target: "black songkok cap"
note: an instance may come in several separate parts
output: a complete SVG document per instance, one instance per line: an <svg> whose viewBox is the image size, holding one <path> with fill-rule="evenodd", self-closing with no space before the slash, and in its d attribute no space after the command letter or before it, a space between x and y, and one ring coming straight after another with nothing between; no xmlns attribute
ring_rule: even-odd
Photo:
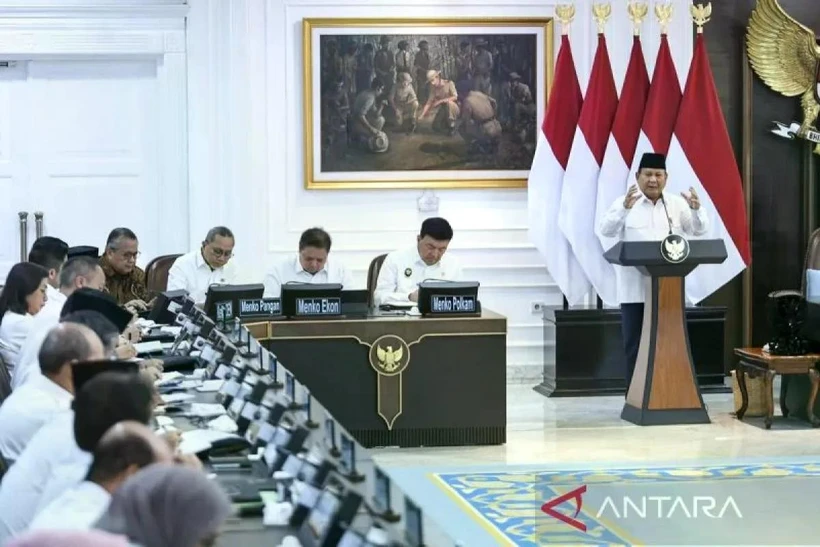
<svg viewBox="0 0 820 547"><path fill-rule="evenodd" d="M99 312L112 322L118 329L122 333L133 318L132 314L124 308L120 306L110 295L103 292L89 288L81 288L72 293L66 300L61 313L62 318L70 313L82 310L91 310Z"/></svg>
<svg viewBox="0 0 820 547"><path fill-rule="evenodd" d="M662 169L666 170L666 157L664 154L652 153L645 153L642 157L639 166L639 170L644 168L655 169Z"/></svg>
<svg viewBox="0 0 820 547"><path fill-rule="evenodd" d="M97 247L89 246L76 246L68 248L68 258L70 259L79 256L87 256L95 259L99 258L99 250Z"/></svg>

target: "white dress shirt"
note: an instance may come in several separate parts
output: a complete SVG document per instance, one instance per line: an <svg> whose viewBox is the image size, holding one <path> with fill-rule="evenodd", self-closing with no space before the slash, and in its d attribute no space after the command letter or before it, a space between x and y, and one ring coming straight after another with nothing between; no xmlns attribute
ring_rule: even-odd
<svg viewBox="0 0 820 547"><path fill-rule="evenodd" d="M344 290L354 289L353 279L349 272L341 263L328 261L324 263L324 268L313 275L302 268L298 254L296 256L280 260L266 275L264 281L265 290L264 297L269 298L277 298L281 296L281 285L291 282L318 284L341 284Z"/></svg>
<svg viewBox="0 0 820 547"><path fill-rule="evenodd" d="M18 459L26 446L41 427L50 421L58 413L65 412L70 409L73 398L72 394L43 375L36 375L27 384L14 390L8 398L0 406L0 453L11 462Z"/></svg>
<svg viewBox="0 0 820 547"><path fill-rule="evenodd" d="M169 271L167 290L186 290L196 303L204 303L209 287L213 284L236 284L238 277L237 267L233 259L222 267L213 269L208 265L203 256L201 250L195 250L183 255L176 259Z"/></svg>
<svg viewBox="0 0 820 547"><path fill-rule="evenodd" d="M22 314L7 311L3 316L0 326L0 355L5 363L10 374L13 376L17 365L20 359L20 353L23 345L30 331L34 317L28 313Z"/></svg>
<svg viewBox="0 0 820 547"><path fill-rule="evenodd" d="M622 205L626 196L622 196L615 201L602 219L599 227L601 235L623 241L661 241L669 234L671 222L671 231L678 235L698 236L707 232L709 227L708 216L703 206L696 210L691 209L685 199L674 194L664 194L664 199L654 203L642 194L629 210ZM636 268L615 266L618 281L618 297L620 303L639 303L645 301L645 277Z"/></svg>
<svg viewBox="0 0 820 547"><path fill-rule="evenodd" d="M42 309L34 316L29 333L22 347L18 363L11 383L12 389L17 389L30 379L41 375L38 356L43 342L52 328L58 325L63 306L68 297L61 292L53 289L48 295L48 300Z"/></svg>
<svg viewBox="0 0 820 547"><path fill-rule="evenodd" d="M84 480L92 459L91 454L83 451L76 445L73 432L74 412L70 411L58 415L35 434L15 464L11 466L0 484L0 545L4 545L9 539L25 531L38 512L68 489Z"/></svg>
<svg viewBox="0 0 820 547"><path fill-rule="evenodd" d="M419 255L417 247L395 251L387 255L380 271L374 293L375 305L396 304L406 304L410 302L409 295L417 289L419 284L428 279L439 279L453 281L460 281L462 277L461 269L457 261L450 255L445 253L439 262L431 266L426 264Z"/></svg>
<svg viewBox="0 0 820 547"><path fill-rule="evenodd" d="M111 500L111 494L99 485L90 481L84 481L64 492L41 510L30 524L29 530L88 530L95 524L107 509Z"/></svg>

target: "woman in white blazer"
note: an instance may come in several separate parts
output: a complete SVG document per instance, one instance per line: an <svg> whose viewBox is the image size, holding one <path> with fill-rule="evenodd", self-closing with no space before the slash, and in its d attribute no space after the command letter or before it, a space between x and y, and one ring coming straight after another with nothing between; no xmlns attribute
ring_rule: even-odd
<svg viewBox="0 0 820 547"><path fill-rule="evenodd" d="M47 300L46 291L48 276L48 270L39 265L27 262L15 264L9 272L3 289L0 293L0 354L10 374L13 374L20 357L20 351L29 333L34 316L41 310Z"/></svg>

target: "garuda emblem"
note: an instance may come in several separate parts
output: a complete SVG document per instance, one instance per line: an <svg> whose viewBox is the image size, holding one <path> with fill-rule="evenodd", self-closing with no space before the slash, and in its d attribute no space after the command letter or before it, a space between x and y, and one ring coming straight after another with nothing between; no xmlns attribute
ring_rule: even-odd
<svg viewBox="0 0 820 547"><path fill-rule="evenodd" d="M386 376L394 376L400 374L407 368L410 358L410 349L404 340L397 336L393 335L385 335L378 338L371 346L369 353L369 360L372 367L379 375Z"/></svg>
<svg viewBox="0 0 820 547"><path fill-rule="evenodd" d="M689 256L689 245L686 239L678 235L670 234L661 242L661 254L666 261L673 263L678 263L683 261Z"/></svg>
<svg viewBox="0 0 820 547"><path fill-rule="evenodd" d="M387 373L391 373L398 369L401 364L402 357L404 352L401 346L394 350L392 346L386 346L386 348L382 348L381 346L377 346L377 355L380 367Z"/></svg>
<svg viewBox="0 0 820 547"><path fill-rule="evenodd" d="M795 136L818 143L814 152L820 155L820 134L814 125L820 112L820 49L813 31L795 20L784 11L777 0L759 0L751 15L747 31L747 50L752 68L768 87L788 97L800 96L803 115L802 123L793 123L788 126L779 122L774 122L777 127L771 132L793 140Z"/></svg>

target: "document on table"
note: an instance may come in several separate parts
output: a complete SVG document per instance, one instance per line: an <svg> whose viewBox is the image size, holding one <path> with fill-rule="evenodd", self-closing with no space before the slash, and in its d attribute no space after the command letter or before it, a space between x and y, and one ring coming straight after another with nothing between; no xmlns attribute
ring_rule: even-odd
<svg viewBox="0 0 820 547"><path fill-rule="evenodd" d="M186 393L172 393L168 394L161 395L162 400L166 404L170 404L186 402L194 399L196 397L194 395Z"/></svg>
<svg viewBox="0 0 820 547"><path fill-rule="evenodd" d="M226 409L221 404L215 403L191 403L188 415L193 416L206 418L215 417L226 414Z"/></svg>
<svg viewBox="0 0 820 547"><path fill-rule="evenodd" d="M163 353L163 344L158 341L150 341L148 342L140 342L133 344L134 347L138 355L142 355L156 353Z"/></svg>
<svg viewBox="0 0 820 547"><path fill-rule="evenodd" d="M225 381L221 379L214 379L212 380L205 380L200 387L196 387L197 391L205 393L210 392L217 392Z"/></svg>

